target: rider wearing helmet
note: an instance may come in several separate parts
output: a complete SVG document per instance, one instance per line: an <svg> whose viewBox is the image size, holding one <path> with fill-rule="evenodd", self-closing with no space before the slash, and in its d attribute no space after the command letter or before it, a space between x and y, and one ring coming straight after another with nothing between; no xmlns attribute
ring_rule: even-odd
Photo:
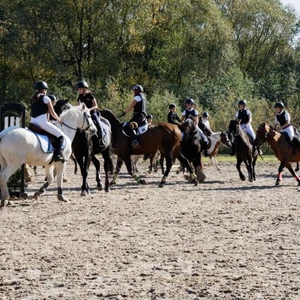
<svg viewBox="0 0 300 300"><path fill-rule="evenodd" d="M50 98L46 95L48 87L47 83L43 81L39 81L35 83L34 88L36 90L31 100L31 118L30 123L31 123L37 126L56 137L57 140L53 155L53 160L56 161L63 160L61 153L61 148L63 144L64 139L64 135L62 131L48 120L48 111L54 119L61 123L62 123L61 119L58 116L54 111L52 102Z"/></svg>
<svg viewBox="0 0 300 300"><path fill-rule="evenodd" d="M167 116L167 118L168 122L172 124L179 125L181 123L181 119L179 117L176 112L176 105L174 104L170 104L169 107L169 112Z"/></svg>
<svg viewBox="0 0 300 300"><path fill-rule="evenodd" d="M202 124L204 124L207 129L211 132L212 132L209 119L209 114L207 112L203 112L202 117L202 121L201 119Z"/></svg>
<svg viewBox="0 0 300 300"><path fill-rule="evenodd" d="M250 110L246 108L247 103L245 99L244 101L243 99L238 101L238 109L235 116L235 119L240 120L240 124L243 131L244 131L250 136L252 140L251 144L252 144L256 137L251 124L252 120L252 115ZM231 151L230 155L235 155L235 145L233 140L232 143L232 153ZM253 145L253 151L254 153L256 149ZM260 154L260 151L261 150L257 149L259 152Z"/></svg>
<svg viewBox="0 0 300 300"><path fill-rule="evenodd" d="M102 137L103 137L102 128L101 124L100 117L101 116L99 111L98 108L97 100L96 99L89 89L88 90L89 87L86 81L83 80L78 82L76 87L79 95L78 94L78 99L77 99L79 103L84 103L90 111L92 120L97 128L97 134L99 139L99 143L101 146L103 142Z"/></svg>
<svg viewBox="0 0 300 300"><path fill-rule="evenodd" d="M176 105L172 103L169 106L169 112L167 116L168 120L168 122L172 124L178 125L182 122L181 121L176 112Z"/></svg>
<svg viewBox="0 0 300 300"><path fill-rule="evenodd" d="M146 116L147 123L148 122L150 124L152 124L153 119L153 115L149 114Z"/></svg>
<svg viewBox="0 0 300 300"><path fill-rule="evenodd" d="M195 103L193 99L189 98L185 100L185 104L186 108L182 113L182 122L183 122L188 119L192 119L194 121L195 127L199 134L201 138L200 142L204 150L204 154L206 157L210 155L208 154L207 150L208 146L208 141L207 137L199 127L198 125L199 121L199 116L198 112L194 107Z"/></svg>
<svg viewBox="0 0 300 300"><path fill-rule="evenodd" d="M280 125L280 132L286 132L288 135L292 142L295 135L293 126L291 124L291 120L290 115L286 110L284 104L281 102L277 102L274 106L276 112L274 126L276 130L277 130Z"/></svg>
<svg viewBox="0 0 300 300"><path fill-rule="evenodd" d="M134 95L134 97L131 103L122 114L121 116L125 116L125 114L133 109L134 113L132 118L131 119L128 123L135 122L139 125L146 121L146 115L147 117L146 108L146 98L144 94L144 90L142 86L140 85L134 85L132 88ZM134 128L130 128L129 132L131 139L131 147L135 147L139 146L139 143L137 139L137 135L135 130Z"/></svg>

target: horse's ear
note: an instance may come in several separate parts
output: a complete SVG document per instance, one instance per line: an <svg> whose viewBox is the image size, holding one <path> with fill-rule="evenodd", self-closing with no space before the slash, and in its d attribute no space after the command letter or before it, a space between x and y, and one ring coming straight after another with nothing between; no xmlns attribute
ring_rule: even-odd
<svg viewBox="0 0 300 300"><path fill-rule="evenodd" d="M66 104L69 102L69 99L67 99L63 100L65 105Z"/></svg>
<svg viewBox="0 0 300 300"><path fill-rule="evenodd" d="M81 103L81 107L83 111L84 110L87 108L85 104L86 103Z"/></svg>
<svg viewBox="0 0 300 300"><path fill-rule="evenodd" d="M241 123L241 119L238 119L237 122L239 125Z"/></svg>

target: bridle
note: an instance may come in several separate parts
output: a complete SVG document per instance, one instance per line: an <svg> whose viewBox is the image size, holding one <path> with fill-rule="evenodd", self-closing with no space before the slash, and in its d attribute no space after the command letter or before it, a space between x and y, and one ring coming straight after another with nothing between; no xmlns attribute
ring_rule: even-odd
<svg viewBox="0 0 300 300"><path fill-rule="evenodd" d="M84 112L83 117L83 126L80 128L74 128L70 126L63 122L60 124L63 125L69 128L70 129L77 131L75 130L79 129L81 131L85 132L86 131L92 126L92 123L88 121L90 120L87 120L90 118L88 117L86 112ZM87 121L88 126L84 129L83 129L85 121Z"/></svg>

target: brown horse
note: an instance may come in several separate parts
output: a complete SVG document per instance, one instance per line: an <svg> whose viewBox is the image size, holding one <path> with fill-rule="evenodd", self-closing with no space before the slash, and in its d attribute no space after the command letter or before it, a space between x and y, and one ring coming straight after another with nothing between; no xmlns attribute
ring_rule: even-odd
<svg viewBox="0 0 300 300"><path fill-rule="evenodd" d="M123 132L123 125L110 110L102 110L100 114L110 122L112 130L112 147L114 151L118 156L119 169L124 161L125 162L128 173L139 183L145 184L145 180L142 180L138 175L133 173L132 166L131 155L149 154L153 157L158 150L160 151L162 158L166 158L166 169L159 186L163 188L172 166L172 154L174 149L180 144L181 136L181 132L177 125L164 122L152 125L146 132L139 136L139 140L140 146L135 148L130 147L130 140ZM198 181L193 171L191 166L185 157L181 154L179 158L184 164L186 164L191 177L195 185L197 185ZM117 173L113 179L113 183L116 181Z"/></svg>
<svg viewBox="0 0 300 300"><path fill-rule="evenodd" d="M256 179L255 176L255 166L257 158L257 150L253 155L253 145L251 145L250 141L247 134L243 131L240 125L240 120L231 120L229 124L228 135L234 137L235 149L235 154L237 161L236 167L239 173L240 179L245 182L245 177L241 170L241 163L244 162L246 166L248 173L248 178L251 183Z"/></svg>
<svg viewBox="0 0 300 300"><path fill-rule="evenodd" d="M297 181L300 186L300 178L295 172L292 167L291 162L300 162L300 149L293 149L286 141L284 135L278 132L271 126L266 123L263 123L259 125L256 135L255 145L259 146L263 144L264 142L268 142L274 152L275 156L277 157L280 162L280 165L278 169L278 173L275 185L279 185L282 178L282 172L285 166L287 168Z"/></svg>

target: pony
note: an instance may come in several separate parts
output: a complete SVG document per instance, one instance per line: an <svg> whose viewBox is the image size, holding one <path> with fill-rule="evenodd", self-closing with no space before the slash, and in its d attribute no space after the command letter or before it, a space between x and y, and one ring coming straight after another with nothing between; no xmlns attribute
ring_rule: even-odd
<svg viewBox="0 0 300 300"><path fill-rule="evenodd" d="M228 147L232 146L228 137L227 133L222 131L223 132L215 132L211 133L211 135L207 137L208 141L208 147L207 151L209 155L212 165L215 165L218 171L220 169L217 162L216 158L220 145L223 144Z"/></svg>
<svg viewBox="0 0 300 300"><path fill-rule="evenodd" d="M72 143L72 148L75 159L75 169L74 173L76 174L77 170L77 162L80 168L82 179L81 192L81 196L86 196L90 191L89 185L87 181L88 172L90 161L92 161L95 167L96 171L96 175L97 189L102 192L103 188L100 173L100 163L96 156L96 155L101 153L104 160L105 182L105 192L109 192L109 172L113 172L113 165L110 148L111 140L111 127L109 122L105 119L101 118L102 127L105 134L102 139L102 143L100 145L98 136L94 135L92 137L85 132L78 129ZM67 100L60 100L55 103L54 109L58 116L65 110L70 108L70 105Z"/></svg>
<svg viewBox="0 0 300 300"><path fill-rule="evenodd" d="M228 134L230 137L234 137L235 149L235 154L237 161L236 167L238 171L240 179L243 181L246 179L244 175L241 170L241 163L244 162L246 166L248 173L248 178L250 182L254 182L256 178L255 171L255 166L258 154L256 150L253 154L253 146L250 142L248 135L242 129L240 125L240 120L234 120L230 121L228 129Z"/></svg>
<svg viewBox="0 0 300 300"><path fill-rule="evenodd" d="M53 162L53 153L46 153L41 149L40 142L35 133L28 129L19 127L8 127L0 133L0 163L1 167L0 176L0 185L2 197L1 204L2 207L9 203L9 193L7 185L7 182L11 176L13 174L20 168L22 164L28 164L34 166L44 166L46 170L47 182L33 195L36 199L42 195L53 180L53 167L54 165L57 173L57 199L63 201L69 201L63 196L62 183L63 173L66 165L63 161ZM91 134L95 134L97 130L91 118L90 112L84 104L73 107L61 114L62 123L54 122L56 126L61 128L65 136L65 146L62 153L66 161L69 158L72 152L71 147L71 142L73 139L78 128Z"/></svg>
<svg viewBox="0 0 300 300"><path fill-rule="evenodd" d="M270 145L275 155L280 162L278 170L277 178L275 184L277 187L282 180L282 172L285 166L289 170L300 186L300 179L293 169L291 162L300 162L300 149L293 149L291 145L288 144L283 134L276 131L273 127L266 123L259 124L256 134L255 145L259 146L266 142Z"/></svg>
<svg viewBox="0 0 300 300"><path fill-rule="evenodd" d="M137 174L132 171L132 166L131 155L147 154L153 157L158 150L160 151L162 159L166 158L166 169L159 185L159 187L163 187L165 184L172 166L172 151L180 144L181 136L181 132L178 127L179 126L173 124L164 122L151 125L146 132L139 136L140 146L136 148L132 148L130 145L130 139L122 133L123 125L111 111L106 109L100 111L102 116L110 122L112 127L112 147L118 156L119 168L120 169L124 161L128 172L138 183L145 184L145 180L140 178ZM197 185L198 183L196 176L186 158L181 154L179 159L183 162L187 162L190 175L194 184ZM115 184L118 174L116 171L112 183Z"/></svg>

